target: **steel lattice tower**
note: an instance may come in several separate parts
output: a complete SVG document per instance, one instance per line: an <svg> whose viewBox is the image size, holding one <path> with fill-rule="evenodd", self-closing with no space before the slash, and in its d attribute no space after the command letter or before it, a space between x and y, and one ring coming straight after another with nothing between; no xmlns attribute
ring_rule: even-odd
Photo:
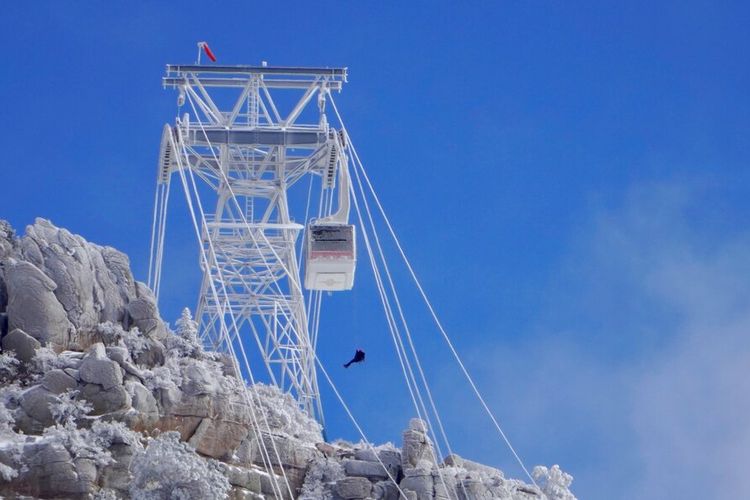
<svg viewBox="0 0 750 500"><path fill-rule="evenodd" d="M163 86L178 90L179 115L174 126L165 126L161 148L159 183L167 186L176 171L185 183L186 175L199 179L200 188L193 186L191 196L203 251L201 265L203 276L196 314L204 341L220 351L236 346L258 349L272 383L293 394L309 414L322 421L314 353L315 339L311 339L298 260L298 243L306 226L293 221L288 200L288 189L307 175L320 175L322 189L332 200L337 176L346 175L347 164L346 145L342 135L328 124L325 112L326 99L330 91L339 91L346 80L346 69L196 65L168 65ZM163 248L163 230L159 231L156 248ZM160 265L153 280L158 288Z"/></svg>

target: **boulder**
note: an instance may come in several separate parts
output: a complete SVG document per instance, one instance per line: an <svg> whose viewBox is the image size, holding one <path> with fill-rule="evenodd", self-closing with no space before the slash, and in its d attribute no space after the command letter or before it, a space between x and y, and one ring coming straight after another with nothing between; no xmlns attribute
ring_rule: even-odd
<svg viewBox="0 0 750 500"><path fill-rule="evenodd" d="M314 446L297 439L281 435L270 435L266 433L259 433L270 456L270 462L277 469L283 464L286 476L293 490L300 488L303 484L309 463L314 459L322 455ZM254 431L247 436L246 441L240 447L237 454L259 466L263 466L263 458L257 437Z"/></svg>
<svg viewBox="0 0 750 500"><path fill-rule="evenodd" d="M55 227L50 221L38 218L33 225L27 227L26 235L20 241L22 255L39 268L56 283L55 296L65 310L69 320L78 329L89 330L98 323L99 316L95 303L95 294L96 278L92 264L89 248L81 237L72 235L69 231Z"/></svg>
<svg viewBox="0 0 750 500"><path fill-rule="evenodd" d="M123 386L114 386L109 389L104 389L100 384L89 383L84 386L81 392L81 397L91 403L93 407L93 411L91 415L95 416L114 412L120 410L130 408L132 400L130 396Z"/></svg>
<svg viewBox="0 0 750 500"><path fill-rule="evenodd" d="M127 348L119 346L106 346L106 356L113 361L117 362L125 373L132 375L140 379L141 377L141 372L133 363Z"/></svg>
<svg viewBox="0 0 750 500"><path fill-rule="evenodd" d="M394 483L389 480L385 481L381 481L375 484L372 491L372 497L376 500L399 500L400 496L398 489Z"/></svg>
<svg viewBox="0 0 750 500"><path fill-rule="evenodd" d="M456 491L458 482L455 473L450 469L447 470L435 468L432 472L434 491L434 500L455 500L457 495Z"/></svg>
<svg viewBox="0 0 750 500"><path fill-rule="evenodd" d="M75 389L77 386L77 381L61 369L52 369L43 376L41 383L44 388L54 394L60 394L69 390Z"/></svg>
<svg viewBox="0 0 750 500"><path fill-rule="evenodd" d="M361 477L347 477L336 482L335 491L342 499L364 499L370 496L372 490L372 486L369 480Z"/></svg>
<svg viewBox="0 0 750 500"><path fill-rule="evenodd" d="M127 381L125 384L125 389L131 397L132 407L139 412L140 422L142 426L149 427L153 425L159 418L159 410L157 402L152 393L144 386L140 383L135 381Z"/></svg>
<svg viewBox="0 0 750 500"><path fill-rule="evenodd" d="M229 465L227 465L226 468L228 480L233 486L237 486L255 493L261 493L261 476L266 475L266 471L262 471L252 468L251 469Z"/></svg>
<svg viewBox="0 0 750 500"><path fill-rule="evenodd" d="M336 453L336 448L331 445L323 442L319 442L315 444L316 449L321 452L324 456L329 457L333 457Z"/></svg>
<svg viewBox="0 0 750 500"><path fill-rule="evenodd" d="M123 382L123 378L122 371L117 363L111 360L106 357L105 349L103 343L96 343L91 347L81 363L79 369L79 373L81 380L90 384L97 384L101 386L106 390L117 386L121 386Z"/></svg>
<svg viewBox="0 0 750 500"><path fill-rule="evenodd" d="M408 468L416 468L429 469L434 465L435 457L432 444L426 433L426 424L421 419L411 419L408 429L403 432L403 444L401 454L401 463L404 470Z"/></svg>
<svg viewBox="0 0 750 500"><path fill-rule="evenodd" d="M377 481L387 479L390 472L386 469L378 462L374 462L352 459L344 461L344 468L347 476L365 477L366 478Z"/></svg>
<svg viewBox="0 0 750 500"><path fill-rule="evenodd" d="M52 404L59 402L59 399L51 392L40 385L36 385L23 392L20 397L20 406L27 415L44 427L47 427L55 424L51 409Z"/></svg>
<svg viewBox="0 0 750 500"><path fill-rule="evenodd" d="M166 350L163 344L158 340L147 338L145 343L145 347L141 352L135 353L131 353L137 365L152 367L165 364Z"/></svg>
<svg viewBox="0 0 750 500"><path fill-rule="evenodd" d="M482 480L478 479L464 479L457 488L457 492L459 500L492 500L494 497Z"/></svg>
<svg viewBox="0 0 750 500"><path fill-rule="evenodd" d="M503 472L498 469L465 459L455 454L450 454L444 459L443 464L447 466L457 467L465 469L468 471L478 472L489 477L505 478Z"/></svg>
<svg viewBox="0 0 750 500"><path fill-rule="evenodd" d="M159 315L155 297L150 289L143 283L139 282L135 282L136 297L132 298L127 305L126 309L127 315L127 319L126 324L129 326L134 325L144 334L151 338L159 340L164 340L169 334L165 325Z"/></svg>
<svg viewBox="0 0 750 500"><path fill-rule="evenodd" d="M21 329L16 328L9 333L9 334L2 338L2 345L3 351L14 351L17 359L24 363L29 363L36 354L36 349L42 346L36 338L29 335Z"/></svg>
<svg viewBox="0 0 750 500"><path fill-rule="evenodd" d="M129 469L134 452L133 448L127 444L123 443L114 443L108 448L115 462L102 469L100 482L103 488L110 488L127 494L129 486L132 480Z"/></svg>
<svg viewBox="0 0 750 500"><path fill-rule="evenodd" d="M221 388L218 380L209 373L202 369L199 365L193 364L188 364L182 371L182 375L184 379L181 388L184 393L190 396L195 396L216 394L220 392Z"/></svg>
<svg viewBox="0 0 750 500"><path fill-rule="evenodd" d="M22 461L28 466L21 471L20 475L14 482L14 491L18 494L41 498L89 498L97 490L96 481L97 470L95 465L91 460L84 458L74 459L68 451L61 444L54 442L42 442L25 445L23 449Z"/></svg>
<svg viewBox="0 0 750 500"><path fill-rule="evenodd" d="M404 473L405 477L401 480L400 484L401 490L415 492L417 500L432 500L434 497L434 482L431 472L416 468L405 468Z"/></svg>
<svg viewBox="0 0 750 500"><path fill-rule="evenodd" d="M8 296L4 278L4 270L1 262L11 256L17 244L17 241L15 237L15 232L10 224L4 220L0 220L0 313L4 313L7 303ZM1 333L7 333L5 330Z"/></svg>
<svg viewBox="0 0 750 500"><path fill-rule="evenodd" d="M52 292L58 287L53 280L48 277L32 263L9 259L9 264L5 269L5 279L8 296L7 312L8 314L9 330L20 329L43 344L50 344L59 351L67 347L74 329L67 317L65 310Z"/></svg>
<svg viewBox="0 0 750 500"><path fill-rule="evenodd" d="M266 500L267 497L261 494L257 493L251 491L241 487L233 486L230 490L228 496L228 500Z"/></svg>
<svg viewBox="0 0 750 500"><path fill-rule="evenodd" d="M384 449L361 448L354 451L354 457L356 460L360 460L377 463L381 470L380 462L383 463L393 478L397 479L401 471L401 453L399 450L383 448Z"/></svg>

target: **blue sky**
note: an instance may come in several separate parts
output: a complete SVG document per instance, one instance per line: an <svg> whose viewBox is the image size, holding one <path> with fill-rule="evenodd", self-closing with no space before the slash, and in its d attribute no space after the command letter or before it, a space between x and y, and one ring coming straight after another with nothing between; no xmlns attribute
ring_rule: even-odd
<svg viewBox="0 0 750 500"><path fill-rule="evenodd" d="M748 159L750 151L750 68L748 63L750 8L739 2L290 2L280 6L255 2L131 2L6 4L0 22L2 47L2 216L20 230L40 215L95 242L128 252L136 276L145 281L156 161L162 125L173 120L175 95L159 86L165 63L192 62L197 40L208 40L222 63L348 66L351 80L337 101L367 168L413 262L457 346L522 456L530 464L559 464L576 477L572 489L582 498L737 498L750 495L748 408L750 218ZM361 266L356 291L327 299L320 352L372 440L397 440L411 413L367 270ZM455 452L499 466L516 478L521 475L462 381L412 293L404 291ZM171 278L165 278L164 317L173 321L183 305L193 306L197 254L177 201L170 249ZM324 393L331 436L357 437L329 392ZM368 363L348 373L335 369L359 345L368 351Z"/></svg>

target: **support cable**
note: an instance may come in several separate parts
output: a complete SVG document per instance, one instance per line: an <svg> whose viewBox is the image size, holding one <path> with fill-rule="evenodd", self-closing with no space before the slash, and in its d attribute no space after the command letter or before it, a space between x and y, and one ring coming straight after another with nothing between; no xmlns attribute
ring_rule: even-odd
<svg viewBox="0 0 750 500"><path fill-rule="evenodd" d="M390 480L391 480L397 489L401 497L405 500L409 499L399 485L389 470L383 462L376 450L367 437L356 419L342 397L333 381L326 370L323 364L315 353L314 358L321 370L337 398L367 446L373 453Z"/></svg>
<svg viewBox="0 0 750 500"><path fill-rule="evenodd" d="M263 462L280 497L284 496L278 483L278 479L273 469L270 454L260 433L260 425L253 404L250 400L246 388L243 388L243 397L250 410L252 419L258 432L256 433ZM201 242L201 233L195 215L195 209L193 205L186 178L181 165L179 171L193 221L193 225L198 239L201 252L201 256L206 269L210 269L206 251ZM232 343L228 336L226 325L223 318L226 312L222 310L221 315L222 334L224 334L229 348L232 354L233 365L239 381L243 379L238 363L238 358L234 351ZM273 439L270 438L288 490L291 498L294 497ZM264 418L269 435L272 435L265 410L256 391L253 391L258 399L258 405ZM210 234L206 234L214 261L217 265L217 270L221 275ZM214 280L208 280L217 305L222 303L219 299ZM195 199L199 205L203 227L207 226L200 202L200 198ZM252 372L245 357L247 372L253 381ZM229 313L236 329L236 324L233 313L230 308ZM224 305L229 306L229 300L224 287L224 293L227 300ZM197 196L194 177L190 176ZM188 167L188 172L193 173Z"/></svg>
<svg viewBox="0 0 750 500"><path fill-rule="evenodd" d="M302 335L295 329L294 331L298 339L303 338L305 343L304 349L310 356L311 345L306 321L303 325L302 323L306 316L304 309L304 294L299 282L270 242L263 231L259 231L260 236L269 248L288 279L290 284L291 293L297 292L302 299L301 304L303 308L301 317L296 317L300 324L296 326L302 329ZM220 168L218 170L228 190L240 216L256 248L260 249L254 233L241 207L234 191L225 172ZM221 164L215 152L214 147L209 139L191 96L189 93L188 99L203 134L207 139L209 149L217 165ZM301 371L308 388L314 390L312 396L319 399L314 373L311 380L308 364ZM276 279L272 284L278 291L280 295L285 295ZM260 256L267 268L269 267L265 255L259 251ZM304 397L310 399L311 394L305 394ZM287 373L284 369L282 376ZM320 418L324 419L321 411Z"/></svg>
<svg viewBox="0 0 750 500"><path fill-rule="evenodd" d="M239 328L232 310L226 287L222 286L227 305L234 330L237 334L239 346L245 366L253 386L255 386L255 379L241 338L239 338ZM285 482L287 488L292 498L294 497L274 439L271 436L272 434L265 409L260 401L260 396L256 391L256 396L270 440ZM207 227L202 205L197 188L197 184L194 177L191 169L188 169L193 189L201 216L203 226ZM219 265L216 251L208 229L206 235L221 283L223 285L224 281ZM226 342L233 358L236 364L240 363L234 347L233 339L229 335L228 328L221 331L224 333ZM258 435L259 443L265 448L265 443L260 435ZM270 454L266 449L269 459L272 464ZM242 378L239 370L238 377Z"/></svg>
<svg viewBox="0 0 750 500"><path fill-rule="evenodd" d="M310 352L313 357L318 363L326 376L334 391L347 412L352 419L355 425L360 432L364 439L367 441L367 439L363 432L362 433L361 428L356 421L343 400L333 384L325 369L314 351ZM238 210L245 224L249 231L249 233L252 239L255 240L255 237L251 230L247 221L239 206L238 201L224 172L220 170L220 172L227 186L227 187L231 194L234 201L238 206ZM270 244L264 234L261 233L261 235L266 241L271 249L273 253L279 261L279 263L285 271L291 282L298 287L299 290L302 290L299 284L294 278L286 267L283 261L279 257L275 250ZM203 126L202 122L198 116L197 112L190 96L188 96L199 124L202 130ZM392 477L387 469L381 461L381 464L388 475L397 487L398 489L398 485ZM218 160L214 151L213 147L209 142L209 148L211 151L214 158L218 163ZM329 211L332 204L332 195L331 197L326 205L326 207ZM260 255L263 260L266 261L266 257L261 253ZM230 318L231 316L234 322L234 319L233 315L230 311ZM192 178L192 172L193 171L189 170L190 174ZM209 244L211 244L211 241L209 237ZM277 287L278 287L278 283L275 283ZM199 197L197 202L200 202ZM235 359L237 359L236 356L235 354ZM276 444L272 442L272 444ZM213 282L212 285L213 288ZM236 330L236 324L235 327Z"/></svg>
<svg viewBox="0 0 750 500"><path fill-rule="evenodd" d="M332 96L329 92L332 105L343 130L346 135L347 141L352 151L353 157L360 169L381 215L384 220L402 258L435 323L476 396L493 423L499 434L526 475L538 489L538 486L503 430L498 421L482 396L475 383L465 366L438 317L430 301L408 259L377 195L368 176L340 115Z"/></svg>
<svg viewBox="0 0 750 500"><path fill-rule="evenodd" d="M378 290L384 309L390 333L394 343L402 372L418 418L426 420L428 432L432 434L436 450L432 450L432 458L446 492L450 492L439 467L437 455L443 455L428 412L423 399L407 353L402 340L379 269L367 232L367 226L365 225L353 185L350 186L356 213L357 213L366 247Z"/></svg>

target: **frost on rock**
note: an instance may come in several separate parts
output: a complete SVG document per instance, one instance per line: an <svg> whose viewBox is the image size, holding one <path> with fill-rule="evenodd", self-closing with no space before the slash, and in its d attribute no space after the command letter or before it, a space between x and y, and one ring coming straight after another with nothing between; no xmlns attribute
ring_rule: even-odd
<svg viewBox="0 0 750 500"><path fill-rule="evenodd" d="M14 353L11 351L10 353L4 352L0 354L0 383L4 383L12 381L18 373L19 365L20 364Z"/></svg>
<svg viewBox="0 0 750 500"><path fill-rule="evenodd" d="M133 500L194 499L214 499L225 498L231 486L219 461L207 460L196 454L194 449L180 440L180 435L176 432L166 432L151 441L145 450L135 454L131 464L133 479L130 489L130 495Z"/></svg>
<svg viewBox="0 0 750 500"><path fill-rule="evenodd" d="M281 434L310 443L322 442L321 425L300 410L296 402L290 394L283 392L275 386L258 383L247 389L252 400L259 408L258 413L266 419L270 428L273 432ZM261 429L265 430L265 420L261 425Z"/></svg>
<svg viewBox="0 0 750 500"><path fill-rule="evenodd" d="M570 474L563 472L558 465L554 465L550 468L543 466L536 466L533 470L532 475L541 488L543 492L549 500L575 500L573 494L569 491L573 478Z"/></svg>
<svg viewBox="0 0 750 500"><path fill-rule="evenodd" d="M73 424L82 417L92 412L93 408L89 402L83 399L78 398L79 391L75 390L69 390L58 396L58 401L51 404L50 409L53 417L56 423L64 426Z"/></svg>
<svg viewBox="0 0 750 500"><path fill-rule="evenodd" d="M293 497L307 499L400 499L399 487L410 499L455 500L502 498L512 500L574 500L570 487L573 478L556 467L537 467L533 473L542 491L521 481L505 478L501 471L452 455L439 463L423 420L411 420L401 443L376 446L369 443L323 442L321 425L301 411L293 397L274 386L258 384L248 387L238 373L236 362L224 354L207 351L200 343L197 325L188 309L183 310L173 333L161 319L152 293L145 285L134 280L125 255L112 248L94 245L39 218L20 239L6 222L0 221L0 476L0 497L99 499L248 499Z"/></svg>
<svg viewBox="0 0 750 500"><path fill-rule="evenodd" d="M309 465L299 498L301 500L333 499L333 488L338 480L343 479L346 475L341 463L331 458L320 458L315 460Z"/></svg>

